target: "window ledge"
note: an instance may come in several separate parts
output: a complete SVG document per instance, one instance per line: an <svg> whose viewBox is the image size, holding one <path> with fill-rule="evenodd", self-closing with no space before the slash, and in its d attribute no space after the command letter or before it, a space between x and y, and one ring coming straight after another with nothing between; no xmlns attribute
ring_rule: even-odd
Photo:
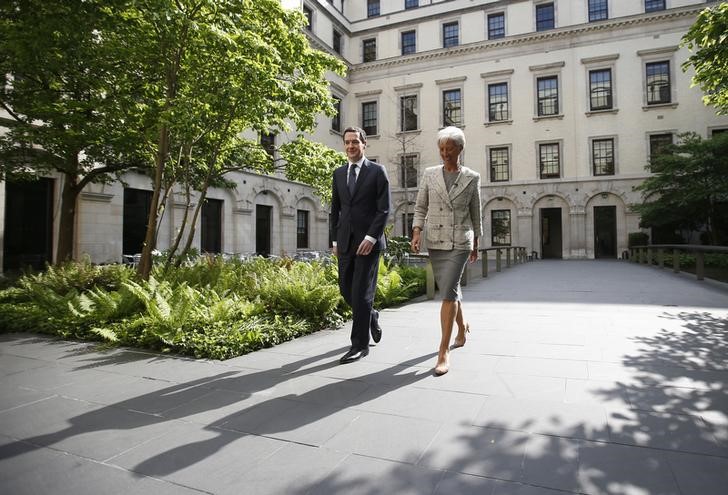
<svg viewBox="0 0 728 495"><path fill-rule="evenodd" d="M413 129L415 130L400 131L396 132L397 137L398 136L405 135L417 135L421 134L422 130L420 129Z"/></svg>
<svg viewBox="0 0 728 495"><path fill-rule="evenodd" d="M342 136L342 133L343 132L332 129L329 129L329 133L333 135Z"/></svg>
<svg viewBox="0 0 728 495"><path fill-rule="evenodd" d="M484 122L484 126L489 127L489 126L500 125L512 125L513 121L512 119L507 119L509 120L492 121L488 121Z"/></svg>
<svg viewBox="0 0 728 495"><path fill-rule="evenodd" d="M643 105L643 108L642 106L643 111L648 111L654 109L661 109L670 108L674 109L678 107L678 103L661 103L663 104Z"/></svg>
<svg viewBox="0 0 728 495"><path fill-rule="evenodd" d="M595 110L585 112L585 116L590 117L595 115L606 114L617 114L619 110L615 108L611 109Z"/></svg>
<svg viewBox="0 0 728 495"><path fill-rule="evenodd" d="M532 121L550 120L554 119L563 120L564 116L564 114L556 114L558 115L538 116L534 116Z"/></svg>

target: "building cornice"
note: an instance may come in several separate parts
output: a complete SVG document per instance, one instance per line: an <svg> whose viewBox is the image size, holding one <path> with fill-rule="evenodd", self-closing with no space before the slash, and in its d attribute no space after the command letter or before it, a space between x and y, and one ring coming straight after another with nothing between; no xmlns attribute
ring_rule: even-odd
<svg viewBox="0 0 728 495"><path fill-rule="evenodd" d="M567 27L546 31L529 33L496 40L486 40L461 46L435 50L359 64L351 65L349 76L380 71L387 71L396 67L424 63L429 65L438 60L447 60L452 63L453 58L480 54L498 49L515 48L547 42L562 40L593 33L616 31L631 27L667 22L687 18L694 18L704 7L697 8L692 6L684 8L667 11L661 14L639 15L597 23L593 23Z"/></svg>

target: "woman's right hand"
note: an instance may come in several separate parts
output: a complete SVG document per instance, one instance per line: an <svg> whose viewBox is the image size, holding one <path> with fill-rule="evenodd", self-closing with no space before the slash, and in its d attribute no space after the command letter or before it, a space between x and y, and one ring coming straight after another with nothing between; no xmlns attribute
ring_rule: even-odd
<svg viewBox="0 0 728 495"><path fill-rule="evenodd" d="M420 230L415 230L412 235L411 246L411 250L416 254L418 254L420 249Z"/></svg>

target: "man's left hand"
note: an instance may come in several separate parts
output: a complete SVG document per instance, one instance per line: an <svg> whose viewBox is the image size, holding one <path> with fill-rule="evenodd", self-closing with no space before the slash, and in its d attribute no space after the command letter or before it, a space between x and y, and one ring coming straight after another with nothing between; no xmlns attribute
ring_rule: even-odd
<svg viewBox="0 0 728 495"><path fill-rule="evenodd" d="M374 244L365 238L360 244L357 250L356 255L366 255L370 254L373 248Z"/></svg>

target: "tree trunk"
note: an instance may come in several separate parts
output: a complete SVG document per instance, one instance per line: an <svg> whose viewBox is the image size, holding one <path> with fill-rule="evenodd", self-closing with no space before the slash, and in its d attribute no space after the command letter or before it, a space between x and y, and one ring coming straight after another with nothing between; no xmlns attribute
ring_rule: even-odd
<svg viewBox="0 0 728 495"><path fill-rule="evenodd" d="M147 226L146 233L139 264L137 268L137 272L142 279L148 280L151 272L152 264L152 252L155 248L157 219L162 179L170 143L169 142L169 131L167 125L162 125L159 132L158 151L155 159L156 167L154 181L154 186Z"/></svg>
<svg viewBox="0 0 728 495"><path fill-rule="evenodd" d="M64 174L61 196L58 237L58 241L55 259L55 264L57 264L73 259L74 255L73 251L75 238L75 219L78 195L80 191L76 182L76 176L73 174Z"/></svg>

